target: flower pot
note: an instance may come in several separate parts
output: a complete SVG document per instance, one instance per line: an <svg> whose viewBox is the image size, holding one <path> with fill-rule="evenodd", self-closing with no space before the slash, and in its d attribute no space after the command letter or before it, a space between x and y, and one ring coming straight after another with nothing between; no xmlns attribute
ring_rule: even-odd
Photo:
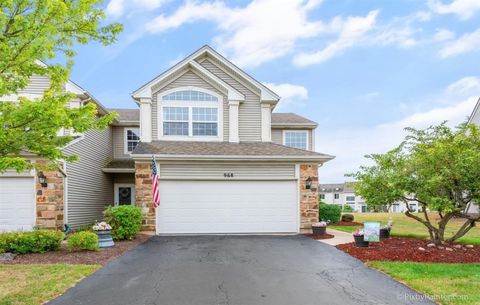
<svg viewBox="0 0 480 305"><path fill-rule="evenodd" d="M312 231L314 236L321 236L326 234L326 226L320 227L312 226Z"/></svg>
<svg viewBox="0 0 480 305"><path fill-rule="evenodd" d="M367 247L369 246L369 242L368 241L364 241L364 235L354 235L355 246L356 245L358 247Z"/></svg>
<svg viewBox="0 0 480 305"><path fill-rule="evenodd" d="M96 231L96 233L99 239L99 247L101 248L105 248L114 246L114 242L111 235L111 231L109 230L103 230L99 231Z"/></svg>
<svg viewBox="0 0 480 305"><path fill-rule="evenodd" d="M380 228L380 239L386 239L390 237L390 230L386 228L382 228L381 230Z"/></svg>

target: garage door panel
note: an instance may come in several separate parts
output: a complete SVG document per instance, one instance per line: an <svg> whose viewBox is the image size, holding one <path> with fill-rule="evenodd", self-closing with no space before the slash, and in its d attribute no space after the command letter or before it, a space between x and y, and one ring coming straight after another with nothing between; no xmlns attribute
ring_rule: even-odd
<svg viewBox="0 0 480 305"><path fill-rule="evenodd" d="M157 228L159 234L190 233L285 233L298 231L298 211L297 184L294 180L286 181L164 181L160 180L160 193L161 203L157 211Z"/></svg>
<svg viewBox="0 0 480 305"><path fill-rule="evenodd" d="M5 231L30 230L34 227L35 223L34 187L34 179L31 177L2 177L0 180L0 232Z"/></svg>

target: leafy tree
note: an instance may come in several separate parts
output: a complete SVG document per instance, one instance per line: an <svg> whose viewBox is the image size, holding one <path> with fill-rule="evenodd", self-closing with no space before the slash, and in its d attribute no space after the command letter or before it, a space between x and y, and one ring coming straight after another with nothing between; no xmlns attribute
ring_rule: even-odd
<svg viewBox="0 0 480 305"><path fill-rule="evenodd" d="M356 178L359 182L355 187L357 193L367 200L369 206L378 207L389 205L395 202L404 202L407 209L405 215L423 224L428 230L431 240L436 244L447 242L452 242L465 235L479 221L480 216L467 213L468 205L480 203L480 131L478 127L472 124L462 124L452 129L443 124L422 130L407 128L408 134L403 142L396 148L384 154L374 154L366 156L375 163L370 166L362 166L357 173L349 175ZM463 219L464 223L454 235L446 239L445 230L449 222L455 218ZM414 214L408 204L410 200L418 203L422 210L422 214ZM437 223L429 217L428 211L437 213L439 219Z"/></svg>
<svg viewBox="0 0 480 305"><path fill-rule="evenodd" d="M60 159L71 161L75 160L76 156L66 156L60 148L72 140L71 136L58 136L58 131L62 128L70 129L74 132L82 133L93 128L105 128L113 119L115 114L98 117L95 103L89 103L82 107L75 109L67 107L74 95L65 92L64 85L68 79L75 54L74 48L75 44L85 44L94 41L107 45L113 43L123 28L120 24L100 25L105 16L100 7L101 0L0 0L0 96L9 96L16 102L0 102L0 166L0 172L13 168L20 171L33 167L25 156L26 152L42 157L54 165ZM28 84L33 75L47 76L50 80L50 87L41 98L31 99L17 96ZM63 59L64 63L46 65L42 62Z"/></svg>

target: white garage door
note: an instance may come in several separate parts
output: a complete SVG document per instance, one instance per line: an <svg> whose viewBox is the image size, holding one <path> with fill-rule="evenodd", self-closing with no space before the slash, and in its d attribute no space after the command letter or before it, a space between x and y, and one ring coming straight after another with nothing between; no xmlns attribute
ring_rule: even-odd
<svg viewBox="0 0 480 305"><path fill-rule="evenodd" d="M34 181L33 177L0 177L0 231L30 230L35 226Z"/></svg>
<svg viewBox="0 0 480 305"><path fill-rule="evenodd" d="M160 181L160 195L161 201L160 206L157 210L157 234L188 233L293 233L298 231L298 209L297 186L296 181Z"/></svg>

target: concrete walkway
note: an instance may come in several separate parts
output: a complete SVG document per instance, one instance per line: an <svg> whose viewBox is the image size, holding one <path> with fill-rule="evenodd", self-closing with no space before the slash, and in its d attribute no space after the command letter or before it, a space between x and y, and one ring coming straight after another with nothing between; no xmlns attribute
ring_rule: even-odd
<svg viewBox="0 0 480 305"><path fill-rule="evenodd" d="M330 234L334 235L335 237L330 239L318 240L319 241L323 243L335 246L339 244L349 243L354 241L353 235L350 233L345 232L328 228L327 229L327 233Z"/></svg>

